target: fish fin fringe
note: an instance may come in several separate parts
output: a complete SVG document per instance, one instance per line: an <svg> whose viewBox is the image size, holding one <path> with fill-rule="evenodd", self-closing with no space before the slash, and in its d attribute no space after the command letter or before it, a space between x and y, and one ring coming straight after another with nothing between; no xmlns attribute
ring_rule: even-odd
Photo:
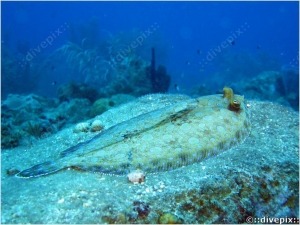
<svg viewBox="0 0 300 225"><path fill-rule="evenodd" d="M29 178L42 176L56 172L64 168L60 166L54 161L48 161L34 166L28 169L22 171L15 175L16 177L21 178Z"/></svg>

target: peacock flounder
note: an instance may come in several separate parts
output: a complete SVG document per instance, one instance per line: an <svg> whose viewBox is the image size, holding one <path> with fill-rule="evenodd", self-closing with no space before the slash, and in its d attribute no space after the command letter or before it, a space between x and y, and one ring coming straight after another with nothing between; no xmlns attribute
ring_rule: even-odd
<svg viewBox="0 0 300 225"><path fill-rule="evenodd" d="M99 134L92 139L72 147L60 153L56 159L34 166L19 173L15 176L22 178L36 177L46 175L67 168L74 168L80 170L110 174L123 175L128 173L132 170L139 169L149 173L169 170L204 160L204 159L220 153L242 142L250 131L250 115L249 111L245 105L244 97L237 95L233 95L227 96L225 86L224 91L224 95L214 95L180 101L175 104L146 113L115 125Z"/></svg>

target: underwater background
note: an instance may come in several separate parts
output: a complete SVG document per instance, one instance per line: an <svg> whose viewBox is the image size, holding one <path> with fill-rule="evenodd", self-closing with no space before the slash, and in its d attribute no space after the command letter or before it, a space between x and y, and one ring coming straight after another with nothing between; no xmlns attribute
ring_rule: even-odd
<svg viewBox="0 0 300 225"><path fill-rule="evenodd" d="M244 223L248 217L257 218L262 216L299 218L299 60L299 2L280 2L1 2L1 122L2 176L2 223ZM243 144L214 157L210 157L203 162L169 171L146 176L145 183L133 185L123 177L105 176L71 170L37 179L18 179L14 176L25 169L55 157L63 150L90 139L113 126L117 126L115 135L123 132L117 125L125 120L132 123L134 117L141 115L141 120L146 120L145 114L180 102L208 95L222 94L225 86L232 88L235 94L243 95L246 100L245 104L251 112L251 133ZM41 198L35 199L33 194L36 190ZM186 158L181 165L188 165ZM243 129L250 130L247 124Z"/></svg>
<svg viewBox="0 0 300 225"><path fill-rule="evenodd" d="M35 127L38 135L54 133L69 124L98 115L112 107L149 93L170 93L185 94L195 97L217 93L221 93L224 86L231 86L235 92L251 99L275 101L292 108L298 112L299 102L298 84L299 78L299 20L298 2L2 2L1 69L1 88L2 110L13 110L15 125L27 130ZM2 147L18 146L19 139L11 127L2 127ZM26 101L34 106L24 114L16 115L24 105ZM2 125L8 122L2 116ZM10 136L5 140L4 130Z"/></svg>
<svg viewBox="0 0 300 225"><path fill-rule="evenodd" d="M156 67L163 64L171 78L171 82L167 92L176 92L175 83L181 92L188 94L196 92L195 85L204 85L213 93L220 89L226 84L256 77L259 73L270 70L284 72L291 67L298 71L299 10L297 2L2 2L2 98L5 99L9 93L34 93L50 97L57 97L57 91L60 86L72 81L82 82L96 87L97 91L111 82L115 77L109 63L113 63L115 67L136 57L148 64L151 60L151 48L155 47ZM100 73L104 73L108 70L107 77L98 77L97 83L92 83ZM84 57L76 56L87 51ZM120 79L121 84L125 85L126 81ZM142 88L138 83L134 89ZM119 93L127 92L121 89Z"/></svg>

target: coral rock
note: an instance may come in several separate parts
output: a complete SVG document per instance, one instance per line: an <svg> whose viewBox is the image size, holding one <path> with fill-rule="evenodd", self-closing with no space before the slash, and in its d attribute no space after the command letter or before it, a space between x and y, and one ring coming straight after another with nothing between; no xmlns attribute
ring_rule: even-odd
<svg viewBox="0 0 300 225"><path fill-rule="evenodd" d="M141 201L135 201L133 202L134 208L134 212L135 210L138 214L138 217L142 219L144 219L149 215L150 211L150 207L148 203Z"/></svg>
<svg viewBox="0 0 300 225"><path fill-rule="evenodd" d="M176 216L170 213L166 213L162 215L161 215L159 219L159 224L178 224L182 223L182 220L180 219Z"/></svg>
<svg viewBox="0 0 300 225"><path fill-rule="evenodd" d="M91 109L91 116L93 117L99 115L108 110L114 105L112 101L111 102L109 98L101 98L94 102L94 103Z"/></svg>

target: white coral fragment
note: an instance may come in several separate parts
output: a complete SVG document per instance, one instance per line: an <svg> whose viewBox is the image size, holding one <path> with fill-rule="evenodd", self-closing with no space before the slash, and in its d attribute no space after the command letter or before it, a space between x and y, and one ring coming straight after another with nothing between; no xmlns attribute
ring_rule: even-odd
<svg viewBox="0 0 300 225"><path fill-rule="evenodd" d="M74 133L84 132L88 132L89 128L89 123L83 122L78 124L77 124L73 130Z"/></svg>
<svg viewBox="0 0 300 225"><path fill-rule="evenodd" d="M93 122L91 126L91 131L94 132L100 131L104 129L104 127L101 121L100 120L97 120L93 121Z"/></svg>
<svg viewBox="0 0 300 225"><path fill-rule="evenodd" d="M138 169L139 170L135 170L131 172L127 175L129 181L135 183L140 183L144 182L145 178L145 175L143 171Z"/></svg>

